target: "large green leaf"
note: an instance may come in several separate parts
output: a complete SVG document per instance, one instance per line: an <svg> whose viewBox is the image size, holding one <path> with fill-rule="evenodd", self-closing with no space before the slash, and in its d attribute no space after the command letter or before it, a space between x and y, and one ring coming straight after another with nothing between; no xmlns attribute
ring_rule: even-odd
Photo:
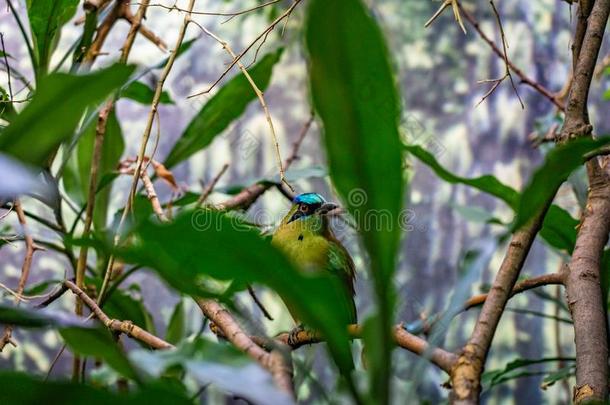
<svg viewBox="0 0 610 405"><path fill-rule="evenodd" d="M474 188L491 195L503 201L514 211L518 211L521 197L517 191L501 182L493 176L487 175L475 178L468 178L457 176L441 166L431 153L416 145L406 145L405 149L437 174L442 179L452 184L463 184ZM574 247L576 236L576 226L579 222L571 216L567 211L555 205L552 205L546 216L540 233L544 240L553 247L560 250L564 250L571 254Z"/></svg>
<svg viewBox="0 0 610 405"><path fill-rule="evenodd" d="M576 168L580 167L584 162L584 155L589 152L593 151L610 143L610 137L606 137L601 139L595 140L588 138L582 138L573 140L563 145L558 146L553 149L545 156L545 160L542 166L537 169L528 185L523 190L514 224L514 229L520 228L542 209L548 200L552 199L560 186Z"/></svg>
<svg viewBox="0 0 610 405"><path fill-rule="evenodd" d="M72 18L76 11L79 0L28 0L27 3L28 16L30 23L34 46L37 53L37 62L39 75L43 75L47 72L51 56L58 42L60 34L61 27Z"/></svg>
<svg viewBox="0 0 610 405"><path fill-rule="evenodd" d="M114 340L108 330L93 326L93 321L86 322L81 318L68 313L50 310L33 311L28 309L4 306L0 306L0 324L7 324L30 328L43 328L52 327L57 329L71 349L83 355L101 358L117 371L126 377L133 379L138 379L135 371L124 354Z"/></svg>
<svg viewBox="0 0 610 405"><path fill-rule="evenodd" d="M221 281L233 281L233 288L238 285L244 290L247 284L258 283L264 284L276 291L289 306L294 308L299 318L325 336L339 366L343 369L349 369L352 361L346 326L349 319L349 307L344 308L337 302L349 302L341 294L348 294L337 279L325 274L304 274L294 269L287 258L275 249L255 231L244 227L228 216L215 211L200 210L184 213L168 224L159 224L151 220L143 221L135 230L136 243L116 253L125 259L155 269L170 285L184 293L197 296L208 296L215 291L210 285L213 279Z"/></svg>
<svg viewBox="0 0 610 405"><path fill-rule="evenodd" d="M74 201L82 205L86 203L88 194L91 165L96 133L97 121L92 121L79 138L75 153L69 158L64 170L63 181L66 191ZM101 186L102 180L115 173L117 166L120 161L125 145L120 125L113 109L108 116L106 131L103 140L102 152L99 167L98 181ZM106 225L108 208L112 187L112 182L106 187L98 187L93 217L94 229L103 230Z"/></svg>
<svg viewBox="0 0 610 405"><path fill-rule="evenodd" d="M110 295L104 303L104 310L109 317L116 319L129 320L134 324L151 333L155 334L154 324L152 321L152 317L146 308L141 298L135 298L129 292L117 289ZM148 348L149 346L145 344L142 345Z"/></svg>
<svg viewBox="0 0 610 405"><path fill-rule="evenodd" d="M211 143L215 137L228 127L233 121L241 116L250 102L256 98L256 94L244 75L240 73L224 85L203 107L189 124L170 152L165 162L165 166L170 168L183 161ZM282 49L267 55L258 62L249 72L253 80L262 91L266 89L270 81L274 65L280 60Z"/></svg>
<svg viewBox="0 0 610 405"><path fill-rule="evenodd" d="M91 324L84 324L83 319L71 314L47 309L35 311L12 306L0 305L0 324L8 324L28 328L36 328L53 327L57 328L68 327L86 327Z"/></svg>
<svg viewBox="0 0 610 405"><path fill-rule="evenodd" d="M184 336L185 332L185 311L183 301L181 298L175 307L168 324L166 335L166 339L169 343L176 344L181 341Z"/></svg>
<svg viewBox="0 0 610 405"><path fill-rule="evenodd" d="M72 135L82 116L87 107L99 103L114 90L126 82L133 70L133 66L115 65L88 75L74 75L59 73L50 75L41 80L33 100L25 108L0 135L0 151L13 156L27 163L42 166L63 140Z"/></svg>
<svg viewBox="0 0 610 405"><path fill-rule="evenodd" d="M154 90L145 84L139 81L134 81L127 86L121 90L120 97L130 99L142 104L151 105L154 95ZM175 104L167 91L163 91L160 98L160 104Z"/></svg>
<svg viewBox="0 0 610 405"><path fill-rule="evenodd" d="M314 105L324 124L324 139L332 181L357 222L371 261L370 267L377 297L378 311L369 331L365 336L373 394L380 403L388 402L391 364L393 305L394 298L393 279L397 248L400 236L400 214L403 198L402 146L398 129L399 101L384 39L379 28L360 0L347 0L337 1L313 0L310 4L306 36L310 59L310 79Z"/></svg>
<svg viewBox="0 0 610 405"><path fill-rule="evenodd" d="M455 175L440 165L431 153L425 150L421 146L415 145L404 145L405 149L423 163L430 167L434 171L437 176L446 181L453 184L464 184L475 188L500 199L508 204L511 208L515 209L519 200L519 193L510 187L502 183L496 178L490 175L486 175L475 178L466 178Z"/></svg>
<svg viewBox="0 0 610 405"><path fill-rule="evenodd" d="M247 356L230 345L222 344L203 339L185 342L175 349L163 351L138 350L130 353L130 359L143 371L157 378L172 367L180 366L184 369L201 385L213 384L225 391L258 404L289 404L293 402L286 393L281 391L275 386L269 373Z"/></svg>
<svg viewBox="0 0 610 405"><path fill-rule="evenodd" d="M124 353L114 340L108 329L94 328L69 327L60 329L60 334L68 346L74 351L84 356L90 356L102 359L118 372L129 379L138 379L136 372Z"/></svg>
<svg viewBox="0 0 610 405"><path fill-rule="evenodd" d="M0 379L2 386L0 393L0 404L26 404L30 405L39 404L59 405L68 402L75 404L100 405L128 405L140 403L148 403L174 405L185 405L192 404L192 401L188 401L184 396L177 392L150 386L140 388L137 392L130 391L130 395L120 395L86 385L67 382L44 381L25 374L5 371L0 371Z"/></svg>

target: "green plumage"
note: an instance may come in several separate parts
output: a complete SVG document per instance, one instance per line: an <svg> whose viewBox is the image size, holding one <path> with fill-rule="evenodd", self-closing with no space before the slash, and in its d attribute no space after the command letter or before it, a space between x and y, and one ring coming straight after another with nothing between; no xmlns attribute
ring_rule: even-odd
<svg viewBox="0 0 610 405"><path fill-rule="evenodd" d="M298 268L305 272L323 272L337 278L344 289L337 292L337 305L344 305L346 311L349 315L349 323L357 323L356 309L354 301L354 282L355 270L353 261L345 247L337 240L330 228L326 213L336 206L324 202L323 198L317 194L307 193L296 197L293 205L276 230L272 239L272 244L282 250ZM296 321L295 313L289 308L288 308Z"/></svg>

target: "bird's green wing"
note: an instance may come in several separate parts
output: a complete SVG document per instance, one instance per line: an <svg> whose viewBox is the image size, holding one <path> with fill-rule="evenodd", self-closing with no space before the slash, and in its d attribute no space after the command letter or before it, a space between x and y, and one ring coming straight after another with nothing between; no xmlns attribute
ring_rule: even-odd
<svg viewBox="0 0 610 405"><path fill-rule="evenodd" d="M355 268L353 261L351 257L343 245L337 240L333 238L333 239L329 241L328 258L328 271L337 276L345 287L348 297L349 302L347 303L350 316L350 323L357 323L357 317L356 308L354 300L355 292L354 286Z"/></svg>

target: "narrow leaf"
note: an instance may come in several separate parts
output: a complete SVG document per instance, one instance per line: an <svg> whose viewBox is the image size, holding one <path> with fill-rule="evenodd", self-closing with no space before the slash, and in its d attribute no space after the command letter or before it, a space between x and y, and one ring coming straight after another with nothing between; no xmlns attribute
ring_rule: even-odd
<svg viewBox="0 0 610 405"><path fill-rule="evenodd" d="M122 85L126 81L133 70L132 66L115 65L109 68L90 74L82 76L59 73L50 75L42 80L33 99L27 106L0 135L0 151L32 165L44 165L50 154L54 152L63 140L71 136L87 106L99 103L115 89Z"/></svg>
<svg viewBox="0 0 610 405"><path fill-rule="evenodd" d="M185 313L183 301L181 298L175 307L168 324L166 336L165 340L170 343L175 344L179 342L184 337L185 331Z"/></svg>
<svg viewBox="0 0 610 405"><path fill-rule="evenodd" d="M136 81L131 83L125 88L121 91L120 97L127 98L135 101L142 104L149 105L151 104L154 96L154 90L145 84L139 81ZM175 104L167 91L163 91L160 98L160 104Z"/></svg>
<svg viewBox="0 0 610 405"><path fill-rule="evenodd" d="M62 26L69 21L76 12L76 8L79 2L78 0L27 0L27 6L28 16L30 23L34 46L36 50L38 59L39 73L44 74L47 72L51 56L59 40L59 36Z"/></svg>
<svg viewBox="0 0 610 405"><path fill-rule="evenodd" d="M91 356L102 359L118 372L129 379L138 379L135 370L125 355L114 340L108 330L99 328L95 328L87 329L71 327L72 328L64 328L60 330L60 334L66 343L71 349L80 354L86 356Z"/></svg>
<svg viewBox="0 0 610 405"><path fill-rule="evenodd" d="M208 296L215 291L210 285L214 280L225 282L232 281L233 290L237 284L244 290L247 284L259 283L264 284L275 290L290 307L295 309L300 319L324 335L340 367L345 368L352 362L346 326L349 319L349 308L338 303L348 302L345 289L336 278L323 274L304 274L293 268L288 259L274 248L255 231L241 225L236 220L216 211L199 210L182 214L169 224L160 224L147 220L141 223L134 234L137 243L116 253L128 261L132 261L153 269L171 285L183 293L198 296Z"/></svg>
<svg viewBox="0 0 610 405"><path fill-rule="evenodd" d="M164 164L168 169L185 160L211 143L215 137L228 127L233 121L241 116L250 102L256 98L255 92L243 74L239 73L222 87L202 108L189 124L170 152ZM258 62L249 72L253 80L262 91L266 89L270 81L274 65L280 60L282 49L267 55Z"/></svg>
<svg viewBox="0 0 610 405"><path fill-rule="evenodd" d="M324 125L323 131L331 179L357 222L371 261L370 268L375 287L378 311L366 324L365 339L372 393L379 403L386 403L389 399L392 340L391 332L394 304L393 276L400 233L399 220L403 197L402 150L398 128L399 102L386 45L381 31L360 0L346 0L338 1L314 0L309 5L306 38L310 59L310 82L314 105ZM345 376L349 370L342 369Z"/></svg>
<svg viewBox="0 0 610 405"><path fill-rule="evenodd" d="M584 163L584 155L588 152L593 151L610 143L610 137L606 137L601 139L595 140L588 138L582 138L573 140L563 145L558 146L551 150L546 156L543 165L537 169L529 183L522 192L516 217L514 223L514 229L518 229L527 222L539 212L547 201L553 197L559 187L569 176L573 171Z"/></svg>

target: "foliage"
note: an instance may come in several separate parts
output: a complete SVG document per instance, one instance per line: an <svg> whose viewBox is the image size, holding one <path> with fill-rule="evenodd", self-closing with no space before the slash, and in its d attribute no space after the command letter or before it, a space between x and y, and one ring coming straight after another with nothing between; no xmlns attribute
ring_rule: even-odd
<svg viewBox="0 0 610 405"><path fill-rule="evenodd" d="M365 249L356 261L361 282L373 298L359 317L363 322L356 331L346 329L350 308L342 308L344 288L328 274L302 272L266 239L267 225L245 220L242 212L235 212L240 196L276 187L290 197L291 192L280 183L279 173L254 170L227 184L210 183L210 190L235 203L216 205L206 201L177 167L206 150L253 111L263 117L252 82L241 71L217 85L175 139L163 162L156 160L158 146L168 144L165 134L144 152L143 183L129 201L124 188L135 170L133 150L125 134L134 123L122 121L123 105L151 108L150 121L137 120L152 127L159 108L176 108L186 103L178 93L157 88L156 73L171 60L169 56L147 67L108 63L86 65L83 60L113 10L87 11L81 34L61 59L57 51L63 27L74 17L81 3L76 0L26 0L28 26L9 2L30 57L28 75L13 70L14 77L33 77L24 101L0 87L0 198L3 209L16 210L15 198L25 202L27 226L1 227L0 250L25 239L37 256L55 252L66 258L66 279L71 277L80 263L87 269L83 293L93 297L108 317L128 322L176 347L154 351L140 339L141 347L126 342L130 333L118 334L96 320L85 320L65 310L0 304L0 323L19 330L53 331L73 354L104 364L104 368L78 373L73 382L47 382L38 377L9 371L0 373L0 403L58 402L67 390L76 403L192 403L210 384L224 394L255 403L290 403L294 400L276 385L268 363L239 351L228 342L237 335L250 339L258 348L284 353L244 304L247 289L253 285L280 297L327 347L332 373L338 379L332 401L362 403L392 403L393 383L405 383L396 363L394 325L402 321L404 298L397 296L397 270L403 260L401 242L411 227L404 201L414 201L409 189L410 173L404 157L412 156L432 170L442 183L461 186L504 202L514 216L512 223L503 223L489 209L442 201L473 221L501 227L477 236L478 247L463 243L452 290L443 314L423 317L414 333L424 333L432 346L442 343L471 293L472 287L495 259L499 244L551 203L540 233L548 251L565 258L574 250L579 224L560 199L554 200L558 188L594 153L603 153L610 138L576 140L551 148L520 192L491 174L473 178L461 176L444 167L433 153L418 144L403 144L399 127L408 105L426 97L423 91L398 92L397 66L399 55L389 51L386 29L371 3L359 0L293 2L292 6L304 15L287 13L282 2L268 2L248 11L269 18L271 30L260 35L260 47L244 48L252 63L241 60L253 82L265 93L277 79L278 66L298 56L306 58L309 105L319 126L325 166L298 150L298 141L288 162L303 160L285 171L288 182L304 184L304 180L334 188ZM573 358L516 359L483 375L485 390L530 375L543 375L543 389L574 374ZM190 317L193 298L218 300L244 330L212 342L206 321L198 332ZM148 276L162 281L179 300L174 307L157 314L156 293L131 276L142 268ZM11 294L28 303L32 295L53 296L62 283L55 274ZM304 379L302 392L315 386L317 370L299 357L293 362L313 369L297 370L295 380ZM127 382L129 393L118 393L108 381L96 382L93 375L106 372ZM511 306L505 309L563 323L572 322L561 316ZM198 60L195 38L180 43L175 55ZM610 248L602 256L602 286L606 300L610 276ZM409 363L417 389L426 376L420 363ZM284 23L282 30L294 30L302 41L291 41L271 33ZM567 313L564 302L546 292L537 292L545 300ZM429 12L431 5L412 3L405 9ZM362 354L354 350L353 335L364 338ZM104 127L99 110L108 102L112 103ZM0 53L0 59L16 61L13 51ZM563 368L539 368L539 364L567 363ZM92 172L98 176L94 195L90 195ZM92 247L88 256L78 258L83 246ZM264 136L245 132L240 139L255 136L258 142ZM68 71L63 62L72 55L72 65ZM45 267L44 261L36 259L33 268ZM161 107L152 103L159 90ZM217 162L214 153L206 153L206 159ZM283 142L275 153L289 149ZM167 194L153 191L170 186ZM444 75L455 81L452 70ZM45 202L44 208L29 197ZM119 226L124 211L127 222Z"/></svg>

